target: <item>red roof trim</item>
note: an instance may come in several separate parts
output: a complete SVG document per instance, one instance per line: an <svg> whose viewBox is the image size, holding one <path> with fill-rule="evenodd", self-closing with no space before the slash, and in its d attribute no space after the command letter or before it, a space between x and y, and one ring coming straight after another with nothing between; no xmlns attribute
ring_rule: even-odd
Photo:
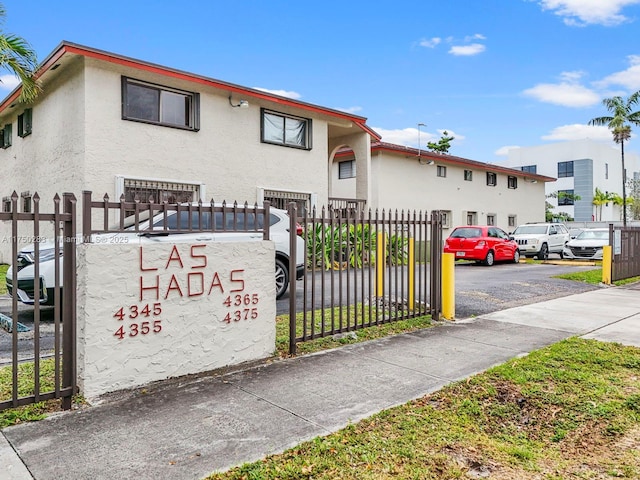
<svg viewBox="0 0 640 480"><path fill-rule="evenodd" d="M382 137L366 125L366 118L352 115L336 110L290 99L214 79L127 57L63 41L54 52L48 56L36 74L36 79L44 73L66 53L75 54L153 73L214 87L220 89L284 105L302 109L347 120L354 123L377 140ZM22 90L18 87L0 105L0 112L10 103L16 99Z"/></svg>
<svg viewBox="0 0 640 480"><path fill-rule="evenodd" d="M411 156L428 158L440 163L467 166L487 171L497 172L520 177L525 177L545 182L557 181L557 178L525 172L511 168L477 161L449 155L435 153L410 147L383 142L376 142L371 145L372 153L376 151L386 151L397 154L402 154L406 156ZM345 149L336 153L335 157L341 157L353 155L353 151L349 149Z"/></svg>

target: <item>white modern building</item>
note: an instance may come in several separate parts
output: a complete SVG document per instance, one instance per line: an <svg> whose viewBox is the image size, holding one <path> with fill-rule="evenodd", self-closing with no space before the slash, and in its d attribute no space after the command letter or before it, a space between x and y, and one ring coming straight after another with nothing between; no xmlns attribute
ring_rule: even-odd
<svg viewBox="0 0 640 480"><path fill-rule="evenodd" d="M546 184L547 201L554 206L553 212L565 212L577 222L604 221L622 221L622 208L611 203L598 207L593 204L594 195L597 188L604 193L614 193L622 196L622 181L621 150L612 140L610 144L586 139L529 147L510 149L507 165L525 172L557 177L557 182ZM637 153L625 150L626 179L637 179L640 174L640 158ZM631 193L627 185L627 197ZM574 196L580 198L574 201Z"/></svg>

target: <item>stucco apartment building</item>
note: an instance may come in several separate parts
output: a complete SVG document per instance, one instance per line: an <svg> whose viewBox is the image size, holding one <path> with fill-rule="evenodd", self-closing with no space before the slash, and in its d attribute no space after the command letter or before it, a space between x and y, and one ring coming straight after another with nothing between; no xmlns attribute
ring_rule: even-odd
<svg viewBox="0 0 640 480"><path fill-rule="evenodd" d="M371 150L371 190L375 206L409 210L439 210L443 212L445 233L457 225L495 225L507 231L513 231L519 224L544 220L545 214L544 196L546 182L554 182L555 178L454 156L427 151L381 142L373 142ZM332 165L332 197L354 198L356 194L355 175L355 160L352 153L346 150L338 152Z"/></svg>
<svg viewBox="0 0 640 480"><path fill-rule="evenodd" d="M509 151L507 165L525 172L557 177L557 182L546 184L546 195L565 192L571 196L556 195L547 199L554 207L553 212L566 212L578 222L603 221L619 221L623 218L621 208L612 203L596 208L593 202L596 187L603 192L616 193L622 197L622 168L620 147L612 143L608 144L587 139L513 149ZM626 179L640 179L640 158L637 153L625 151ZM581 197L574 201L572 195ZM627 186L627 197L631 193Z"/></svg>
<svg viewBox="0 0 640 480"><path fill-rule="evenodd" d="M369 208L446 210L449 224L494 222L506 229L518 223L544 218L544 183L554 178L521 172L445 155L436 157L433 165L428 165L428 154L404 147L380 143L380 136L366 124L366 118L336 110L64 41L43 62L37 74L44 91L32 105L19 102L20 86L0 102L0 163L4 172L0 178L0 195L3 211L11 210L11 193L19 194L18 210L31 212L35 191L41 198L41 212L50 210L53 195L72 191L78 198L83 190L91 190L98 199L106 193L111 198L152 198L156 201L224 200L254 203L269 200L279 208L294 200L306 208L340 203L332 199L348 197ZM8 243L0 244L0 262L9 260Z"/></svg>

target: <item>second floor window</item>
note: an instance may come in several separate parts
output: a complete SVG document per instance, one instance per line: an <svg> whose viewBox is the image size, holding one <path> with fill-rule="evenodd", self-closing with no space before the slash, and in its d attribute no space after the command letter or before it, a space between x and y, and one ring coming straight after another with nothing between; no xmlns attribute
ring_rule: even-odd
<svg viewBox="0 0 640 480"><path fill-rule="evenodd" d="M473 176L473 172L470 170L464 170L464 180L467 181L472 181Z"/></svg>
<svg viewBox="0 0 640 480"><path fill-rule="evenodd" d="M575 197L574 190L558 190L557 194L558 206L564 205L565 206L574 205Z"/></svg>
<svg viewBox="0 0 640 480"><path fill-rule="evenodd" d="M355 160L339 162L339 179L356 178L356 169Z"/></svg>
<svg viewBox="0 0 640 480"><path fill-rule="evenodd" d="M261 138L262 142L275 144L304 149L311 149L311 120L303 118L291 116L263 109L261 117Z"/></svg>
<svg viewBox="0 0 640 480"><path fill-rule="evenodd" d="M513 176L508 176L508 188L511 189L516 189L517 187L517 177Z"/></svg>
<svg viewBox="0 0 640 480"><path fill-rule="evenodd" d="M496 186L497 184L497 176L495 173L491 172L487 172L486 177L488 186Z"/></svg>
<svg viewBox="0 0 640 480"><path fill-rule="evenodd" d="M567 161L565 162L559 162L558 165L558 178L569 177L573 177L574 175L574 162L572 161Z"/></svg>
<svg viewBox="0 0 640 480"><path fill-rule="evenodd" d="M437 168L437 176L440 177L446 177L447 171L446 166L442 166L438 165Z"/></svg>
<svg viewBox="0 0 640 480"><path fill-rule="evenodd" d="M128 78L122 76L122 119L130 120L192 130L199 130L199 94L177 90Z"/></svg>

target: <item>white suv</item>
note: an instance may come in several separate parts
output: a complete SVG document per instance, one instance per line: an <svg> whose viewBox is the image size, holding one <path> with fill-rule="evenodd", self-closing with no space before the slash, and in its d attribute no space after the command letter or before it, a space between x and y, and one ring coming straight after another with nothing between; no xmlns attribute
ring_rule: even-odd
<svg viewBox="0 0 640 480"><path fill-rule="evenodd" d="M176 210L167 211L166 226L164 214L157 214L151 221L146 220L139 223L139 232L134 231L132 226L129 233L108 233L95 235L93 241L104 243L115 242L124 237L135 237L138 242L170 242L175 240L176 233L172 235L172 230L189 231L189 218L193 232L179 233L181 240L214 241L259 241L263 239L263 232L234 231L236 227L251 230L255 228L255 214L247 215L245 226L245 206L234 212L225 212L223 225L223 212L215 212L215 232L211 227L211 212L203 211L201 223L198 210L194 209L191 213L187 210L180 210L179 221ZM276 298L281 298L286 291L289 283L290 219L286 211L270 207L270 218L269 237L275 244L275 270ZM16 292L20 301L26 304L34 304L34 283L35 249L34 245L29 245L19 251L16 265L18 272L18 284ZM39 243L40 304L52 305L55 282L55 245L51 243ZM305 243L299 234L302 227L298 227L296 234L296 281L304 276ZM13 292L13 265L6 272L6 283L9 294ZM262 229L262 216L258 215L258 227ZM62 248L60 248L60 272L62 272ZM60 285L62 288L62 273L60 273Z"/></svg>
<svg viewBox="0 0 640 480"><path fill-rule="evenodd" d="M564 224L558 223L528 223L523 225L518 226L515 231L511 234L517 243L521 255L525 256L530 258L534 256L541 260L547 260L549 253L558 253L562 259L564 246L570 239L570 235L568 230Z"/></svg>

